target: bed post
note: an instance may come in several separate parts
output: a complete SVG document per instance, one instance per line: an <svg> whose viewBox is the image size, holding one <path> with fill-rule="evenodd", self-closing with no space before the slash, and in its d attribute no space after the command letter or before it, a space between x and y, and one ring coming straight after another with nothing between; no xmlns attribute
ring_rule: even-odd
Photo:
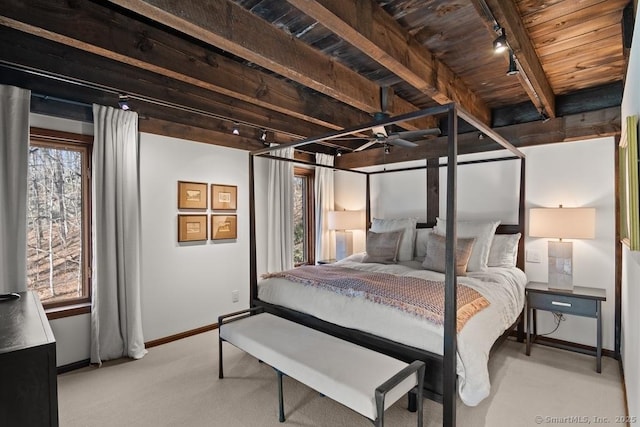
<svg viewBox="0 0 640 427"><path fill-rule="evenodd" d="M430 225L434 225L436 221L436 217L439 216L439 158L430 158L432 159L427 159L426 164L427 193L426 198L427 202L426 213L426 222Z"/></svg>
<svg viewBox="0 0 640 427"><path fill-rule="evenodd" d="M446 247L444 335L443 370L443 427L452 427L456 426L456 383L457 379L456 370L457 336L457 279L455 270L456 262L456 227L457 217L456 213L457 173L457 133L458 117L456 104L450 104L448 115L447 179L446 212Z"/></svg>
<svg viewBox="0 0 640 427"><path fill-rule="evenodd" d="M367 173L366 178L366 228L368 229L371 225L371 213L370 192L370 175L371 174Z"/></svg>
<svg viewBox="0 0 640 427"><path fill-rule="evenodd" d="M249 154L249 212L250 216L249 221L250 234L249 238L250 242L250 307L253 307L257 298L257 278L256 241L255 218L255 195L254 182L255 178L254 173L254 160L255 158L253 154Z"/></svg>

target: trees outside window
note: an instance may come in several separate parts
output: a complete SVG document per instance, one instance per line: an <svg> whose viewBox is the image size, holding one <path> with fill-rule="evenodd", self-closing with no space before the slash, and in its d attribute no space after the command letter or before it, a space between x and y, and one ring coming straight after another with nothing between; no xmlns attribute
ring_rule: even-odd
<svg viewBox="0 0 640 427"><path fill-rule="evenodd" d="M29 151L27 241L27 270L28 288L37 292L45 308L56 307L90 301L90 154L92 137L37 129L32 129Z"/></svg>
<svg viewBox="0 0 640 427"><path fill-rule="evenodd" d="M294 265L315 264L314 245L315 224L314 217L314 170L296 167L294 170Z"/></svg>

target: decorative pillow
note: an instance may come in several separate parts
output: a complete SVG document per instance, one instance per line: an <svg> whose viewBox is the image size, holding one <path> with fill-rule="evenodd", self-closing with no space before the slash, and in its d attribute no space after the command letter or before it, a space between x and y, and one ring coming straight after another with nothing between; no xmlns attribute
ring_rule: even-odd
<svg viewBox="0 0 640 427"><path fill-rule="evenodd" d="M385 232L379 233L368 231L366 242L366 254L363 258L362 262L369 263L376 263L389 264L397 262L397 257L400 241L403 233L402 229L397 231Z"/></svg>
<svg viewBox="0 0 640 427"><path fill-rule="evenodd" d="M487 265L490 267L515 267L516 265L518 250L518 244L521 237L521 233L515 234L496 234L493 239L490 249Z"/></svg>
<svg viewBox="0 0 640 427"><path fill-rule="evenodd" d="M446 268L445 260L446 256L445 248L446 246L446 237L433 232L428 236L427 247L427 253L422 265L426 269L444 273ZM466 276L467 267L476 238L458 238L456 248L456 276Z"/></svg>
<svg viewBox="0 0 640 427"><path fill-rule="evenodd" d="M500 221L457 221L457 238L477 238L466 270L470 272L486 270L490 248L495 232ZM444 236L446 233L446 220L441 218L437 218L434 230L437 234Z"/></svg>
<svg viewBox="0 0 640 427"><path fill-rule="evenodd" d="M411 261L413 258L415 234L417 221L417 218L395 219L378 219L374 218L370 230L377 233L390 231L405 230L401 238L397 261Z"/></svg>
<svg viewBox="0 0 640 427"><path fill-rule="evenodd" d="M431 232L432 232L433 228L425 228L416 230L415 253L415 257L421 261L423 260L427 253L427 249L428 237Z"/></svg>

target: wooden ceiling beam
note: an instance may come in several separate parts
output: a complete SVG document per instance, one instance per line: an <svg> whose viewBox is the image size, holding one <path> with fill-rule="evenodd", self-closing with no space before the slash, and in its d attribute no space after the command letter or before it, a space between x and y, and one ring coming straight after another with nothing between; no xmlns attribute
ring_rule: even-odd
<svg viewBox="0 0 640 427"><path fill-rule="evenodd" d="M92 2L71 2L64 0L7 0L0 3L0 24L155 73L272 110L331 129L339 129L371 121L368 114L321 96L311 96L292 84L260 71L254 69L176 36Z"/></svg>
<svg viewBox="0 0 640 427"><path fill-rule="evenodd" d="M9 64L15 64L18 68L38 70L49 76L73 82L78 86L85 86L102 88L108 92L119 92L129 94L135 104L137 100L152 101L159 105L174 105L176 111L190 111L203 117L209 114L209 120L218 124L219 129L230 131L234 121L255 127L257 131L262 128L288 134L297 138L325 133L328 129L278 112L265 110L258 106L251 104L146 71L66 46L8 28L0 26L0 47L2 61ZM71 100L77 99L72 88L68 93L56 95ZM56 80L52 79L50 85L54 85Z"/></svg>
<svg viewBox="0 0 640 427"><path fill-rule="evenodd" d="M417 89L430 97L441 105L456 102L486 124L490 124L491 112L488 106L471 90L464 83L446 64L436 58L393 18L373 0L346 1L342 0L286 0L291 4L379 63Z"/></svg>
<svg viewBox="0 0 640 427"><path fill-rule="evenodd" d="M371 81L294 37L290 36L232 1L224 0L195 1L159 0L108 0L111 2L204 42L224 50L324 94L368 113L374 113L380 110L379 86ZM395 95L390 103L390 115L398 115L418 110L418 108ZM430 120L423 120L405 124L410 130L430 127L435 124Z"/></svg>
<svg viewBox="0 0 640 427"><path fill-rule="evenodd" d="M553 143L572 141L619 135L621 130L621 111L619 106L552 119L545 123L538 121L496 128L493 129L517 148ZM336 166L342 168L356 168L429 158L445 157L447 153L447 137L441 137L430 140L418 147L404 149L392 147L390 153L385 156L383 148L371 149L356 153L346 153L336 159ZM465 154L486 151L503 150L501 146L488 138L478 139L479 132L469 132L458 136L458 154Z"/></svg>
<svg viewBox="0 0 640 427"><path fill-rule="evenodd" d="M500 0L471 0L480 15L486 17L485 21L492 34L498 36L494 28L494 24L484 11L484 3L488 7L498 24L505 29L507 41L515 56L517 65L520 72L517 77L533 104L540 111L544 111L549 118L556 118L555 95L546 75L519 13L515 2Z"/></svg>

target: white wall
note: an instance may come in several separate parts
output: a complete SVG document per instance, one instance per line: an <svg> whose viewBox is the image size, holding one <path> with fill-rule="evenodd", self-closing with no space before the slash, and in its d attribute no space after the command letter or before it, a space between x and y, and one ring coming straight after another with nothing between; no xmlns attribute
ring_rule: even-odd
<svg viewBox="0 0 640 427"><path fill-rule="evenodd" d="M249 221L248 152L161 136L142 133L140 137L140 160L142 235L142 287L141 291L143 328L145 342L215 323L218 315L249 307ZM177 243L177 180L236 185L238 200L237 219L238 239L231 241L213 241ZM239 291L239 303L232 303L232 293L235 289Z"/></svg>
<svg viewBox="0 0 640 427"><path fill-rule="evenodd" d="M623 245L622 264L622 327L621 350L625 376L626 393L629 415L640 416L640 309L640 286L640 252L631 252L627 246ZM640 53L640 9L636 14L634 34L621 109L621 116L624 123L626 117L632 115L640 115Z"/></svg>
<svg viewBox="0 0 640 427"><path fill-rule="evenodd" d="M608 297L603 309L603 347L609 349L614 348L614 208L614 145L613 138L547 145L526 148L526 208L544 206L591 206L597 209L596 239L574 242L574 282L578 285L606 288ZM458 166L458 213L460 219L499 219L504 223L517 223L520 161L502 161L498 162L464 165ZM426 220L426 171L409 171L376 175L371 178L372 216L387 218L417 217L420 222ZM595 319L567 317L553 337L579 343L595 346ZM359 186L345 173L338 173L336 177L336 205L345 206L352 204L364 206L364 184ZM525 270L530 280L547 282L547 263L526 263ZM538 252L542 260L547 260L547 239L526 238L526 249ZM442 167L440 177L440 214L445 217L446 171ZM540 312L539 317L539 332L553 330L552 314ZM461 156L460 161L490 157L487 153ZM412 162L401 166L417 166L425 162ZM364 238L359 243L364 251Z"/></svg>
<svg viewBox="0 0 640 427"><path fill-rule="evenodd" d="M528 209L536 207L556 207L561 204L566 207L596 207L596 225L595 240L573 240L573 267L574 285L607 289L607 301L603 303L603 348L614 350L615 280L615 196L614 189L615 177L614 166L615 144L612 137L585 141L530 147L523 150L527 157L526 175L527 229L528 231ZM588 345L595 346L595 319L565 315L566 319L551 337ZM527 262L525 266L529 280L547 282L548 277L547 248L549 239L526 237L526 251L539 253L542 263ZM551 312L538 312L538 334L553 330L555 326Z"/></svg>

